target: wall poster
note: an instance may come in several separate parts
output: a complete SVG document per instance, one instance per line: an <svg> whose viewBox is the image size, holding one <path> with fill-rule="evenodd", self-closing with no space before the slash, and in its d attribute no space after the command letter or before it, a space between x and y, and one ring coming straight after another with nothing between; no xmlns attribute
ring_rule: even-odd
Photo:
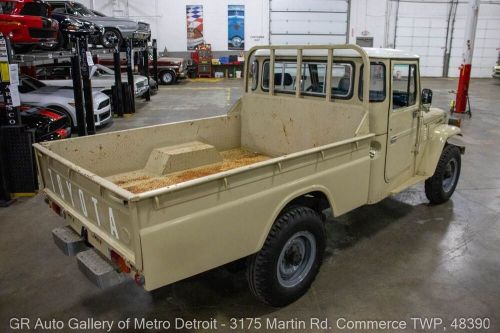
<svg viewBox="0 0 500 333"><path fill-rule="evenodd" d="M197 46L204 43L203 30L203 5L186 5L187 29L187 50L195 50Z"/></svg>
<svg viewBox="0 0 500 333"><path fill-rule="evenodd" d="M228 5L228 50L244 50L244 42L245 34L244 30L245 10L245 5Z"/></svg>

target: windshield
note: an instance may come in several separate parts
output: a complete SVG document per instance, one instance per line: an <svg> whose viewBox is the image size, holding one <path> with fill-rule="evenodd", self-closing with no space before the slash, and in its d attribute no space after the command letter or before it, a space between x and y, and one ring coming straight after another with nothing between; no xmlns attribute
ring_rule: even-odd
<svg viewBox="0 0 500 333"><path fill-rule="evenodd" d="M12 1L0 1L0 14L10 14L15 7L16 6L16 2Z"/></svg>
<svg viewBox="0 0 500 333"><path fill-rule="evenodd" d="M91 72L91 76L100 77L98 76L107 75L114 75L114 71L104 66L99 64L96 64L92 67Z"/></svg>
<svg viewBox="0 0 500 333"><path fill-rule="evenodd" d="M68 3L68 13L72 14L72 15L88 17L94 17L96 16L93 12L88 9L83 5L78 3L74 3L74 1L72 4Z"/></svg>
<svg viewBox="0 0 500 333"><path fill-rule="evenodd" d="M38 89L46 86L45 84L40 81L28 76L24 75L21 78L20 83L18 87L20 93L26 93L34 91Z"/></svg>

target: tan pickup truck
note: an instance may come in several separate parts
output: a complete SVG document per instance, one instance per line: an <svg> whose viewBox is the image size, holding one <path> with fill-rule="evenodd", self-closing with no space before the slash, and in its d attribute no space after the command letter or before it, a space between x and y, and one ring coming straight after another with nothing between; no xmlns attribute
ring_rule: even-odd
<svg viewBox="0 0 500 333"><path fill-rule="evenodd" d="M460 129L449 125L445 111L430 107L433 92L420 86L419 57L401 51L385 49L364 49L354 45L331 45L327 46L266 46L253 48L248 52L245 73L245 94L225 116L120 131L35 145L41 187L48 197L51 207L67 220L69 226L54 229L54 242L69 255L76 255L80 269L99 286L104 287L118 282L128 275L147 290L152 290L222 265L245 259L250 290L262 301L273 306L282 306L294 301L307 291L320 268L325 248L324 210L330 208L335 217L367 204L374 204L421 181L425 181L425 191L430 203L437 204L447 201L455 190L459 177L463 147L455 136L460 134Z"/></svg>

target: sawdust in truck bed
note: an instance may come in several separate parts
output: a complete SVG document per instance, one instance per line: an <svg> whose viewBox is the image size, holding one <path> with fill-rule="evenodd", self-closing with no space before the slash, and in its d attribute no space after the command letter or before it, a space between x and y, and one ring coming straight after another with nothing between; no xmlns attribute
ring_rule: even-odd
<svg viewBox="0 0 500 333"><path fill-rule="evenodd" d="M186 170L162 176L158 176L148 175L139 171L133 172L111 180L117 185L133 193L140 193L180 183L218 173L270 159L270 157L261 154L250 152L240 148L220 152L223 162Z"/></svg>

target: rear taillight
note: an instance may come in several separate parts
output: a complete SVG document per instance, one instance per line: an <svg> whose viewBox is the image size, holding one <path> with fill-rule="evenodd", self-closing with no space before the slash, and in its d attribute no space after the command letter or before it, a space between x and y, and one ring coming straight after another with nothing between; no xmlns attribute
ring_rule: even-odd
<svg viewBox="0 0 500 333"><path fill-rule="evenodd" d="M53 202L51 202L50 201L49 206L57 215L61 216L62 214L62 208L60 206Z"/></svg>
<svg viewBox="0 0 500 333"><path fill-rule="evenodd" d="M138 273L136 273L134 277L134 281L135 281L137 285L141 286L145 284L145 281L144 276Z"/></svg>
<svg viewBox="0 0 500 333"><path fill-rule="evenodd" d="M110 250L110 256L113 262L119 267L121 271L125 273L129 273L130 271L130 267L128 266L127 265L124 259L117 253L113 250Z"/></svg>

